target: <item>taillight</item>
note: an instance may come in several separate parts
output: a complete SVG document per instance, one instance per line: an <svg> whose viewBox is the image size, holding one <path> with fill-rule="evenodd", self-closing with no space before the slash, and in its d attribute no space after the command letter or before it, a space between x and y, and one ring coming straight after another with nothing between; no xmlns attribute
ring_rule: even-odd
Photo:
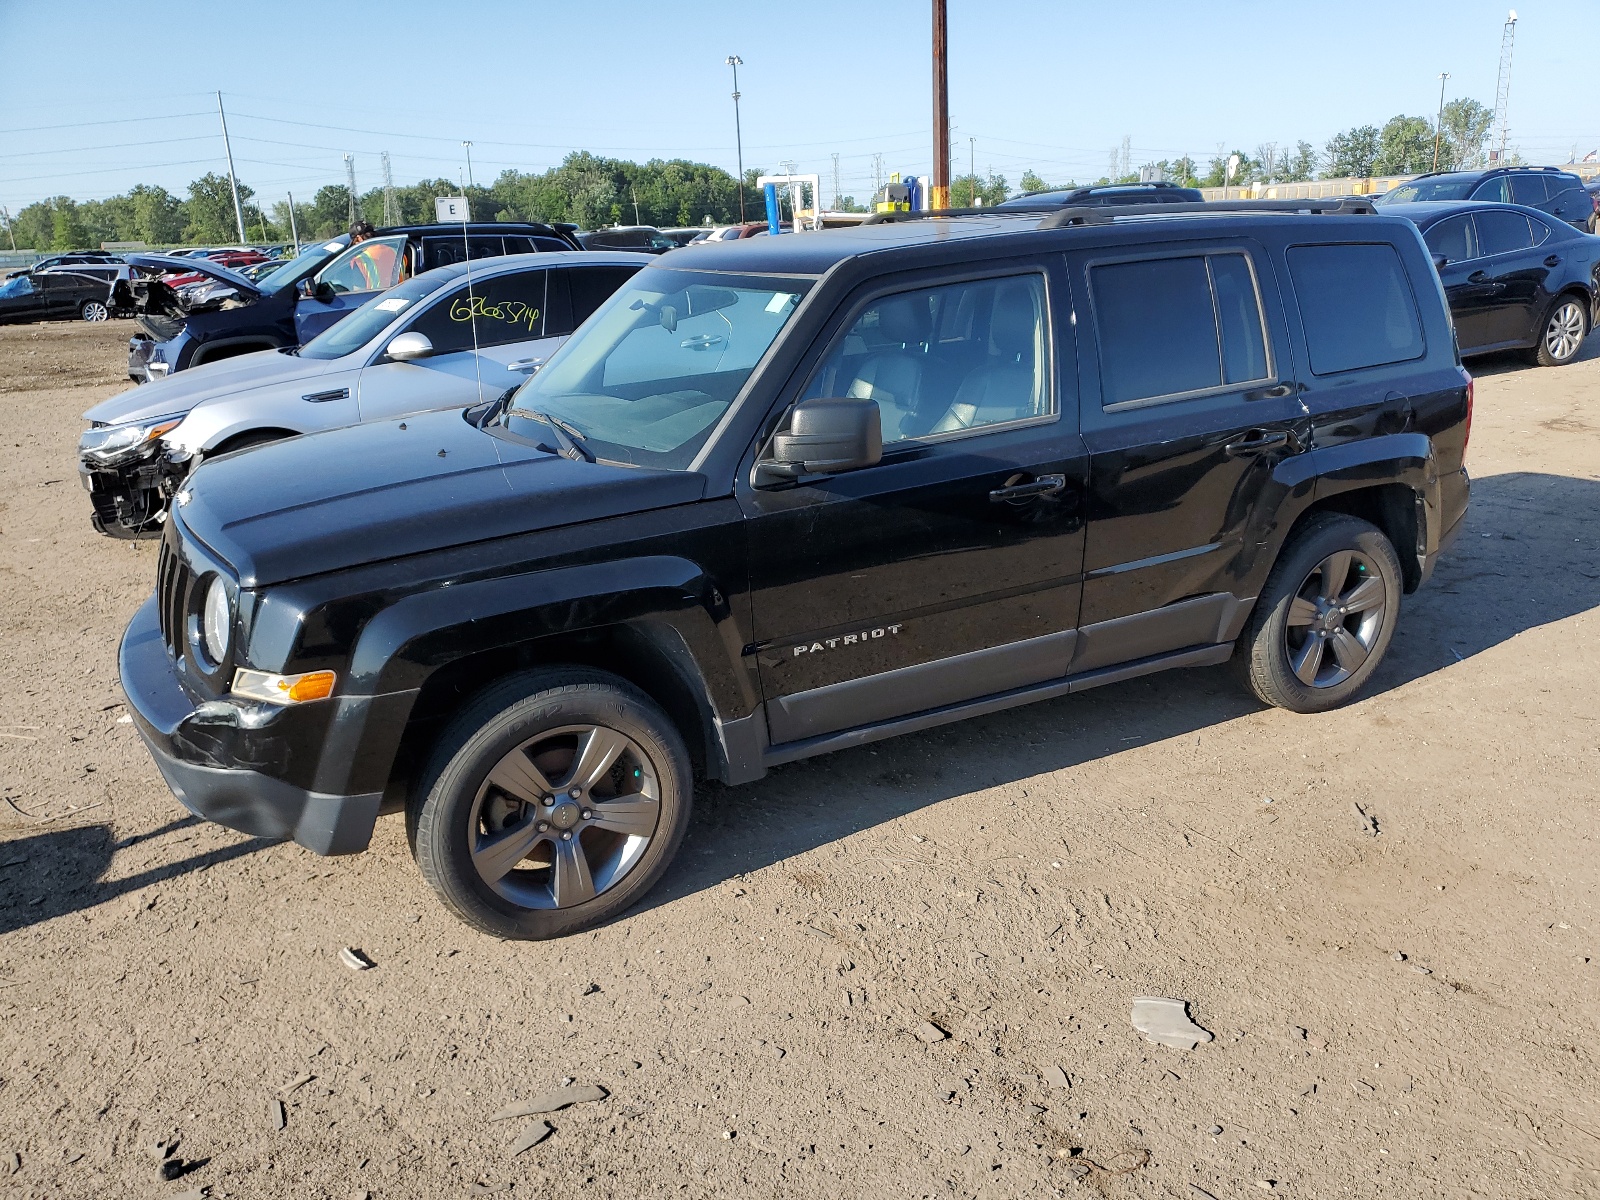
<svg viewBox="0 0 1600 1200"><path fill-rule="evenodd" d="M1464 371L1466 375L1466 400L1467 404L1466 423L1463 442L1462 457L1464 463L1467 446L1470 440L1474 406L1474 379Z"/></svg>

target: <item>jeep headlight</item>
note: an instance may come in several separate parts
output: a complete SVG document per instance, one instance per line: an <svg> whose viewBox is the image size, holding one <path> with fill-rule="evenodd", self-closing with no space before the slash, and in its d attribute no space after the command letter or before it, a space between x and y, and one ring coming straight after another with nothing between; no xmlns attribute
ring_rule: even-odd
<svg viewBox="0 0 1600 1200"><path fill-rule="evenodd" d="M91 429L82 434L79 445L80 456L93 465L111 467L142 457L153 451L155 442L180 424L186 414L175 414Z"/></svg>
<svg viewBox="0 0 1600 1200"><path fill-rule="evenodd" d="M222 576L216 575L212 579L205 594L202 613L201 632L204 649L213 665L225 662L230 646L232 627L232 604L228 588Z"/></svg>

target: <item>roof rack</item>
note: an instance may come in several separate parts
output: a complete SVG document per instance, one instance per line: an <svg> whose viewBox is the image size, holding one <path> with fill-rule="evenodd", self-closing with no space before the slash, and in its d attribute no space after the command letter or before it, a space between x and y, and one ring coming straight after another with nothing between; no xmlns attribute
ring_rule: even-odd
<svg viewBox="0 0 1600 1200"><path fill-rule="evenodd" d="M1048 229L1093 224L1107 224L1121 216L1174 215L1257 211L1313 214L1374 215L1377 211L1373 203L1365 198L1343 198L1202 201L1198 202L1170 202L1134 205L1049 206L1004 208L996 206L873 213L861 225L871 225L912 220L982 216L1015 218L1030 215L1043 217L1036 229Z"/></svg>

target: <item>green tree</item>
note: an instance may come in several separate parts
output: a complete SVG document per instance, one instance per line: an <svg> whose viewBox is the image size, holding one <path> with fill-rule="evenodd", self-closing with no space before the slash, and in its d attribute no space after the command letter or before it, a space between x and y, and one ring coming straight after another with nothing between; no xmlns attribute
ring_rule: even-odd
<svg viewBox="0 0 1600 1200"><path fill-rule="evenodd" d="M65 197L59 197L53 203L51 212L52 228L50 248L57 251L90 248L90 235L82 220L75 202Z"/></svg>
<svg viewBox="0 0 1600 1200"><path fill-rule="evenodd" d="M183 234L185 242L199 244L222 244L236 242L238 234L232 191L228 177L212 172L188 184L189 198L186 207L188 221ZM252 189L240 182L238 189L241 206L253 197Z"/></svg>
<svg viewBox="0 0 1600 1200"><path fill-rule="evenodd" d="M188 219L184 203L161 187L140 184L127 192L132 214L132 227L128 238L122 240L142 240L154 246L179 242Z"/></svg>
<svg viewBox="0 0 1600 1200"><path fill-rule="evenodd" d="M967 207L980 202L985 206L992 206L1008 198L1010 190L1005 177L992 174L986 178L976 175L968 174L953 178L950 187L950 202L952 207Z"/></svg>
<svg viewBox="0 0 1600 1200"><path fill-rule="evenodd" d="M1248 154L1240 150L1235 150L1228 154L1215 157L1210 160L1208 173L1201 181L1200 186L1209 187L1242 186L1255 178L1256 166ZM1226 177L1229 160L1236 157L1238 162L1230 180Z"/></svg>
<svg viewBox="0 0 1600 1200"><path fill-rule="evenodd" d="M13 223L13 230L19 248L42 250L48 249L51 245L53 234L52 201L38 201L24 207L17 213ZM64 196L57 200L66 200Z"/></svg>
<svg viewBox="0 0 1600 1200"><path fill-rule="evenodd" d="M1023 172L1019 184L1020 192L1029 193L1049 190L1049 186L1044 179L1029 168Z"/></svg>
<svg viewBox="0 0 1600 1200"><path fill-rule="evenodd" d="M1323 178L1366 177L1373 174L1380 147L1380 130L1375 126L1368 125L1351 128L1336 135L1327 143Z"/></svg>
<svg viewBox="0 0 1600 1200"><path fill-rule="evenodd" d="M1318 164L1318 157L1312 144L1302 140L1297 142L1295 152L1286 157L1284 170L1281 177L1288 182L1310 181L1316 175Z"/></svg>
<svg viewBox="0 0 1600 1200"><path fill-rule="evenodd" d="M1373 173L1383 175L1420 173L1431 169L1434 145L1434 125L1425 118L1399 115L1390 119L1380 131L1378 152L1373 167Z"/></svg>
<svg viewBox="0 0 1600 1200"><path fill-rule="evenodd" d="M1469 98L1457 98L1443 107L1441 126L1443 133L1440 163L1440 170L1458 169L1478 165L1493 122L1493 112L1476 100Z"/></svg>

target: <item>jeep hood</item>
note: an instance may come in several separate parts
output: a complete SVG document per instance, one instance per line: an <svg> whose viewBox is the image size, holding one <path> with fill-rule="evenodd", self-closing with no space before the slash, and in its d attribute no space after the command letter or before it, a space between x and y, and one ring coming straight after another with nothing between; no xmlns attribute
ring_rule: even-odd
<svg viewBox="0 0 1600 1200"><path fill-rule="evenodd" d="M222 281L238 290L240 294L255 298L265 294L245 276L203 257L183 257L154 254L125 254L124 258L128 265L148 271L175 272L186 274L200 274Z"/></svg>
<svg viewBox="0 0 1600 1200"><path fill-rule="evenodd" d="M216 360L120 393L88 409L83 419L107 425L151 417L186 413L204 401L226 394L235 394L303 378L309 381L326 373L331 368L349 369L341 359L307 359L272 349Z"/></svg>
<svg viewBox="0 0 1600 1200"><path fill-rule="evenodd" d="M174 509L177 522L235 570L243 587L255 587L435 550L695 501L704 495L705 478L698 474L575 461L480 431L457 408L320 432L209 460L196 471Z"/></svg>

